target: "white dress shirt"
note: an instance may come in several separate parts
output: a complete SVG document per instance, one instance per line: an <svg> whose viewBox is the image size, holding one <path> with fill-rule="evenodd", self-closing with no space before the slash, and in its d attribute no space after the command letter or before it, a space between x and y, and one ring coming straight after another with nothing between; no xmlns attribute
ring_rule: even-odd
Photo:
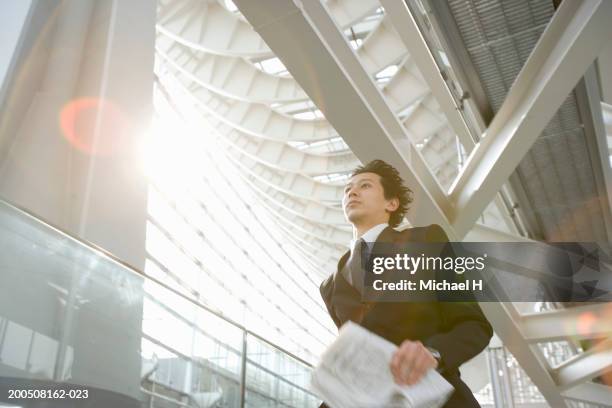
<svg viewBox="0 0 612 408"><path fill-rule="evenodd" d="M388 223L382 223L373 227L364 233L361 237L367 244L370 252L373 246L377 239L380 234L388 225ZM356 243L359 239L352 239L350 245L351 251L353 251Z"/></svg>

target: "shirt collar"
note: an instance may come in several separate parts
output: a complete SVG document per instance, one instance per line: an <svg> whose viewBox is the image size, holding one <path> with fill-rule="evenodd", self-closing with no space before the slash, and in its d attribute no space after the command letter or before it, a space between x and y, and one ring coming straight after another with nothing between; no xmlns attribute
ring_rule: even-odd
<svg viewBox="0 0 612 408"><path fill-rule="evenodd" d="M373 227L364 233L361 237L368 245L370 248L374 242L375 242L382 231L387 227L388 227L388 223L382 223ZM351 248L354 248L355 244L358 239L352 239L351 242Z"/></svg>

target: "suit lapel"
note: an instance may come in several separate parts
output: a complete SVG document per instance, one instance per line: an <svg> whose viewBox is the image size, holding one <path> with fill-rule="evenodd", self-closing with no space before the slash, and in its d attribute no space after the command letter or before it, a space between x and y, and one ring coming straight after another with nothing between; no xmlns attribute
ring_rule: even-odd
<svg viewBox="0 0 612 408"><path fill-rule="evenodd" d="M336 274L335 274L334 278L335 280L338 274L339 274L346 263L347 262L350 255L350 250L349 250L344 253L344 254L339 260L337 266Z"/></svg>
<svg viewBox="0 0 612 408"><path fill-rule="evenodd" d="M342 270L347 262L350 255L350 249L342 256L338 262L336 273L334 275L333 279L334 291L336 294L340 294L344 297L355 298L358 302L360 296L359 292L351 285L349 283L342 274Z"/></svg>
<svg viewBox="0 0 612 408"><path fill-rule="evenodd" d="M343 322L349 319L358 323L363 322L370 311L376 304L376 302L366 302L361 300L361 295L357 289L350 285L341 272L347 261L350 255L350 249L342 256L338 262L337 269L333 277L332 300L333 307L337 314ZM374 253L380 254L385 248L385 243L393 243L396 232L392 227L386 227L377 238L371 251L370 256Z"/></svg>
<svg viewBox="0 0 612 408"><path fill-rule="evenodd" d="M379 235L372 248L370 251L368 262L371 258L372 254L377 253L377 254L384 253L385 244L393 243L396 232L394 229L389 226L387 226Z"/></svg>

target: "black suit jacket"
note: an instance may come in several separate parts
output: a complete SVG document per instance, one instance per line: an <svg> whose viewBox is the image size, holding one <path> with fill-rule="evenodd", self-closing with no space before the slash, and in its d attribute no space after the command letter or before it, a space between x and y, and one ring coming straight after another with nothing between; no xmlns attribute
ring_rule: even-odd
<svg viewBox="0 0 612 408"><path fill-rule="evenodd" d="M406 338L413 341L420 340L424 345L434 348L440 352L442 361L441 373L456 389L443 407L480 407L471 391L461 379L459 369L460 365L480 353L488 344L493 332L492 328L476 302L393 302L380 302L376 303L362 302L360 293L348 283L340 272L348 259L350 252L346 252L338 263L337 271L321 283L320 290L328 312L338 328L349 319L399 346ZM434 224L427 227L419 227L398 231L388 227L379 235L372 252L378 253L377 246L383 243L401 244L411 242L448 242L448 237L440 226Z"/></svg>

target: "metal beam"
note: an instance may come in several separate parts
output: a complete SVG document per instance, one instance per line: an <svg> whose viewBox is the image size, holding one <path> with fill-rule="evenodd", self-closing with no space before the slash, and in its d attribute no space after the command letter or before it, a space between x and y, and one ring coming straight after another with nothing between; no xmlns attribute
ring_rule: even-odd
<svg viewBox="0 0 612 408"><path fill-rule="evenodd" d="M476 224L464 237L463 241L466 242L533 242L533 241L522 236L497 230L481 224Z"/></svg>
<svg viewBox="0 0 612 408"><path fill-rule="evenodd" d="M514 212L520 216L520 221L529 237L538 240L544 240L544 236L542 222L537 211L532 210L534 207L525 188L526 182L520 173L516 171L510 175L507 185L509 186L510 197L515 205Z"/></svg>
<svg viewBox="0 0 612 408"><path fill-rule="evenodd" d="M606 47L600 55L597 62L597 65L599 77L599 81L601 88L602 101L608 104L612 104L612 41Z"/></svg>
<svg viewBox="0 0 612 408"><path fill-rule="evenodd" d="M612 311L612 303L596 303L582 306L537 313L525 314L521 316L521 329L527 341L532 342L552 341L564 339L569 337L586 339L584 338L605 337L612 336L612 319L609 318Z"/></svg>
<svg viewBox="0 0 612 408"><path fill-rule="evenodd" d="M456 104L452 94L445 81L424 37L421 32L416 20L406 2L393 0L380 0L394 27L431 91L434 98L448 121L448 125L458 138L467 153L471 152L480 136L472 134L460 107ZM454 26L455 22L451 15L445 2L435 1L428 5L437 8L439 12L446 7L448 26ZM475 131L480 133L483 129L482 118L479 114L473 118ZM496 200L496 205L504 215L508 215L502 204L501 194ZM467 57L461 63L471 66L471 62L467 56L467 51L464 51ZM485 97L481 86L477 86L481 94L481 103ZM482 107L491 116L490 106L486 102L487 108ZM459 66L453 66L453 71L461 71ZM455 43L461 43L459 47L464 47L460 40L454 39ZM515 221L511 221L509 225L515 228ZM456 47L445 52L454 53Z"/></svg>
<svg viewBox="0 0 612 408"><path fill-rule="evenodd" d="M324 4L318 1L292 2L238 0L234 3L281 60L333 126L344 139L358 158L363 162L381 158L398 168L417 198L408 215L412 225L440 224L453 239L455 235L444 212L449 210L447 196L431 173L420 154L409 141L405 131L392 110L327 11Z"/></svg>
<svg viewBox="0 0 612 408"><path fill-rule="evenodd" d="M608 371L612 366L612 338L608 338L593 347L587 351L578 355L556 368L553 373L556 382L561 390L567 389L590 380Z"/></svg>
<svg viewBox="0 0 612 408"><path fill-rule="evenodd" d="M577 87L575 92L578 103L578 108L584 124L585 141L590 159L594 181L597 191L596 196L603 215L602 223L605 227L608 242L612 242L612 169L610 165L609 150L602 109L601 96L595 64L593 64L587 71Z"/></svg>
<svg viewBox="0 0 612 408"><path fill-rule="evenodd" d="M606 133L608 137L612 137L612 105L602 102L601 105L604 123L606 131Z"/></svg>
<svg viewBox="0 0 612 408"><path fill-rule="evenodd" d="M156 51L166 62L186 75L193 81L220 95L248 102L270 103L284 103L308 100L306 95L293 78L270 74L261 70L244 58L219 55L192 49L159 32L155 44Z"/></svg>
<svg viewBox="0 0 612 408"><path fill-rule="evenodd" d="M520 317L517 311L511 303L503 302L484 302L479 305L489 320L494 323L496 333L503 342L504 346L512 353L526 373L537 387L547 401L550 406L557 408L569 407L558 391L557 384L548 369L548 365L541 354L536 351L535 346L531 347L525 340L519 325Z"/></svg>
<svg viewBox="0 0 612 408"><path fill-rule="evenodd" d="M598 405L599 406L612 407L612 387L602 384L598 384L590 382L586 382L570 389L564 392L563 395L568 398Z"/></svg>
<svg viewBox="0 0 612 408"><path fill-rule="evenodd" d="M394 27L429 87L442 112L446 117L450 126L468 153L473 149L475 140L472 136L459 108L455 102L451 92L443 78L434 58L431 53L427 44L421 33L416 21L404 1L390 0L380 0Z"/></svg>
<svg viewBox="0 0 612 408"><path fill-rule="evenodd" d="M427 11L429 19L434 31L438 34L451 67L461 85L462 89L467 90L470 96L464 103L473 105L475 120L478 125L488 125L493 117L494 113L490 104L479 76L469 54L449 5L448 1L430 0L426 0L423 5Z"/></svg>
<svg viewBox="0 0 612 408"><path fill-rule="evenodd" d="M568 1L562 2L514 83L503 104L480 142L472 152L460 175L451 189L450 199L454 204L454 213L449 216L459 236L465 234L520 162L566 97L612 36L612 2L603 0L585 0L578 2Z"/></svg>
<svg viewBox="0 0 612 408"><path fill-rule="evenodd" d="M221 55L231 56L254 57L267 58L273 56L269 48L245 21L241 20L239 16L229 11L215 0L160 0L158 5L157 22L157 30L185 45L194 49Z"/></svg>

